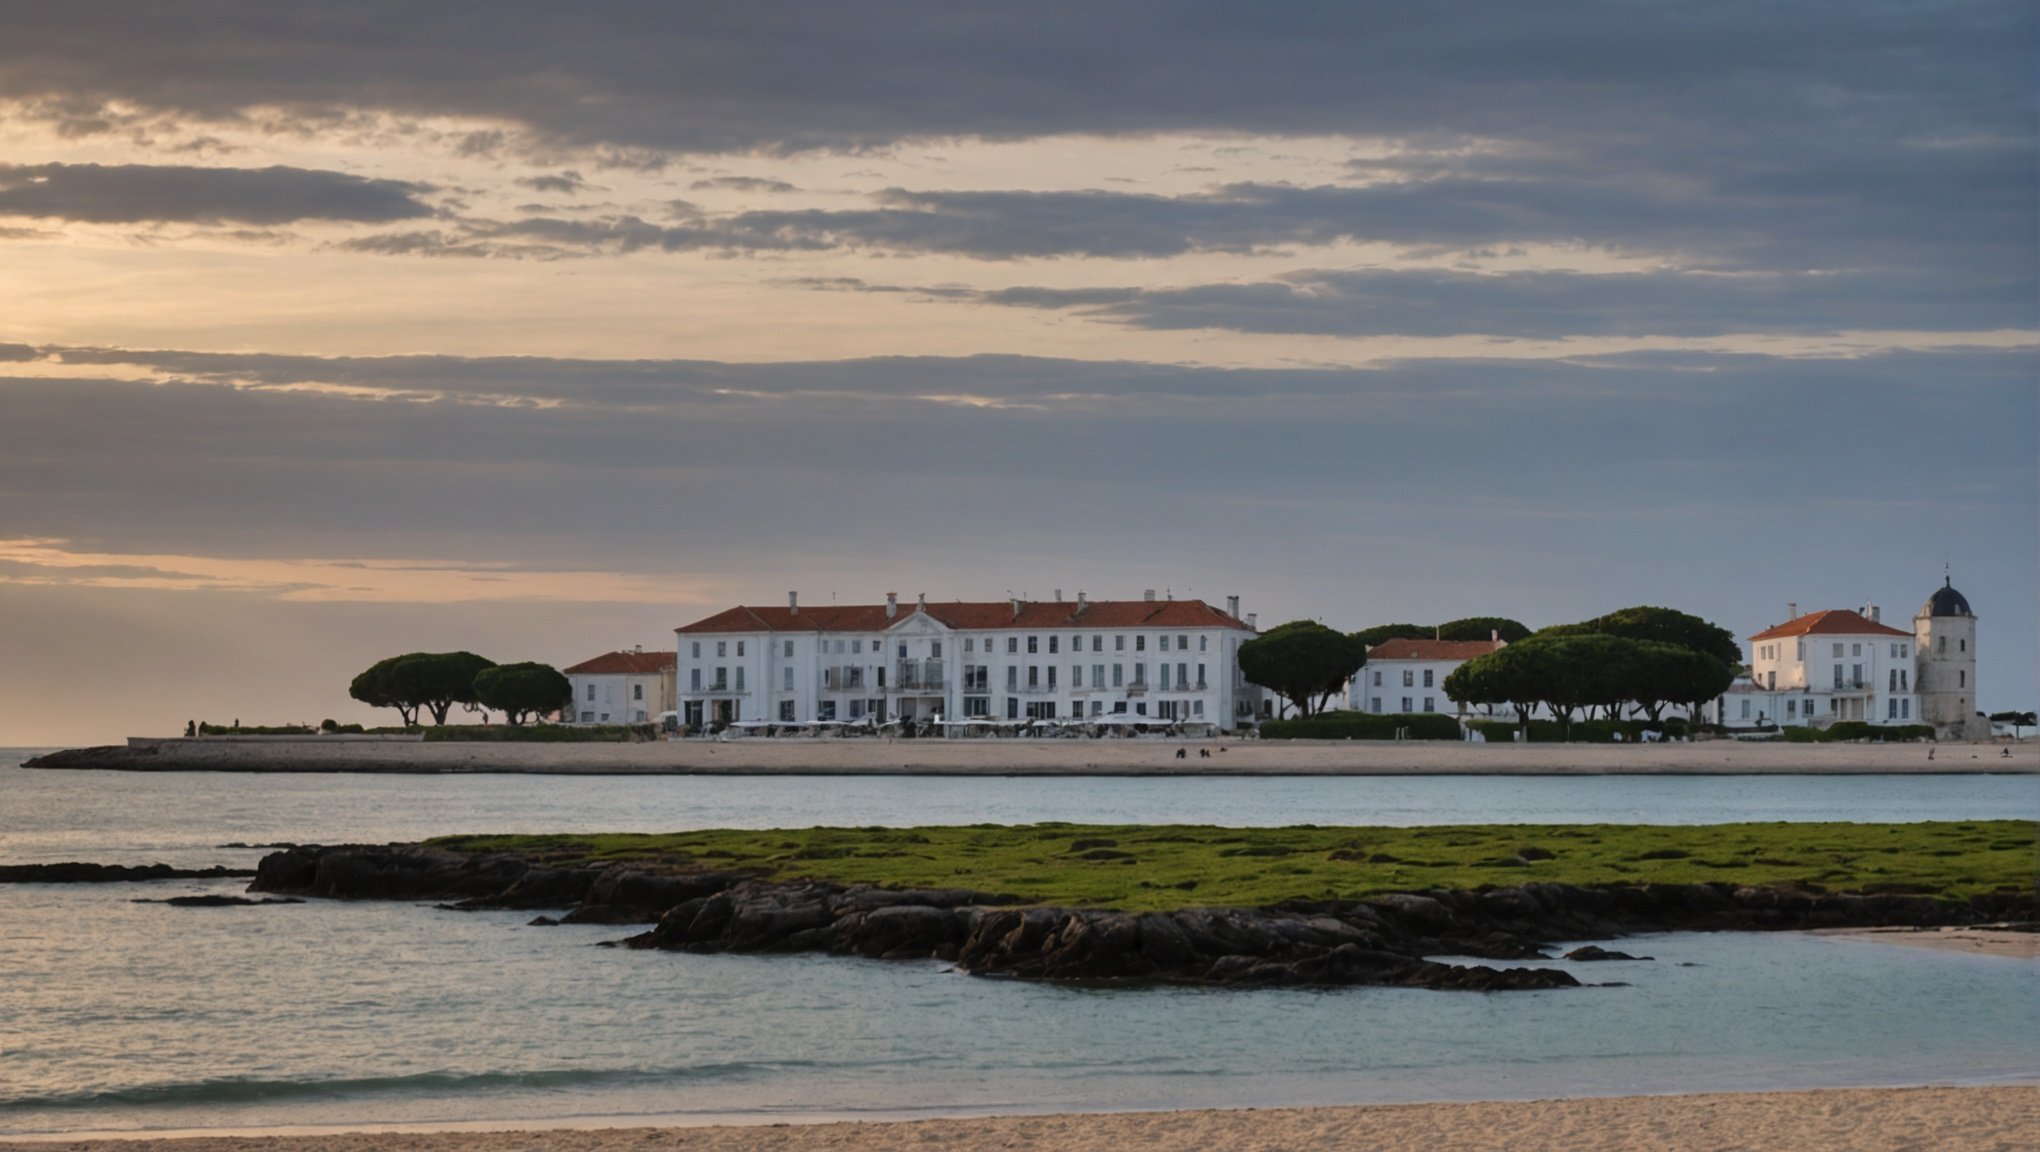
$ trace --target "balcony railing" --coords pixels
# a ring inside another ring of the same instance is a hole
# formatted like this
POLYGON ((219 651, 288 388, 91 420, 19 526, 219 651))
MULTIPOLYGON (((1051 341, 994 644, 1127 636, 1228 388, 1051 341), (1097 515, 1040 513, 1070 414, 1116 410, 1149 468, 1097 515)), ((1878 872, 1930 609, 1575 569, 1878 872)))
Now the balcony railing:
POLYGON ((897 663, 890 690, 896 692, 942 691, 947 687, 945 661, 931 659, 918 661, 901 661, 897 663))
POLYGON ((825 691, 863 690, 864 685, 863 667, 842 666, 823 669, 822 675, 822 686, 825 691))

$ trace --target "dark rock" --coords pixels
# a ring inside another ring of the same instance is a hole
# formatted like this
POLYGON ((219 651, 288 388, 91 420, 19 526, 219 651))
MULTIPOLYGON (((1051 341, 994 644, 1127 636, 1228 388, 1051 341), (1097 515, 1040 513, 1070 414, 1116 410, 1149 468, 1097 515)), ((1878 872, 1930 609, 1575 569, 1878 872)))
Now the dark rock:
POLYGON ((855 914, 835 922, 840 950, 871 957, 900 959, 909 958, 955 958, 967 930, 967 918, 953 910, 921 904, 897 904, 855 914))
POLYGON ((1515 855, 1523 861, 1530 862, 1554 859, 1555 855, 1552 851, 1535 845, 1527 845, 1517 848, 1515 855))
POLYGON ((210 879, 252 877, 256 871, 218 866, 201 869, 181 869, 158 863, 138 866, 116 865, 79 862, 9 865, 0 866, 0 883, 96 883, 137 882, 180 879, 210 879))
POLYGON ((304 847, 277 852, 262 858, 250 891, 276 892, 344 899, 444 899, 500 895, 532 868, 525 859, 511 854, 462 854, 418 845, 348 846, 324 848, 304 847))
POLYGON ((563 869, 533 866, 500 893, 471 898, 453 906, 460 910, 491 909, 528 910, 554 908, 571 908, 585 900, 601 871, 593 869, 563 869))
POLYGON ((561 921, 552 917, 541 915, 528 922, 527 926, 542 927, 560 926, 561 921))
POLYGON ((1585 945, 1564 954, 1564 959, 1571 961, 1649 961, 1655 958, 1644 956, 1634 956, 1623 952, 1604 949, 1594 945, 1585 945))

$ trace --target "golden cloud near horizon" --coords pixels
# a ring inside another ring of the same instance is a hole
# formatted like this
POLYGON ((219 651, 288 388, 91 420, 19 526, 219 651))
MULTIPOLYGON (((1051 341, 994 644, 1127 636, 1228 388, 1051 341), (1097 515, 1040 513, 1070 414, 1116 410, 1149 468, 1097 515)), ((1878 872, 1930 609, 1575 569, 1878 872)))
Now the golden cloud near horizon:
POLYGON ((726 600, 708 581, 609 571, 531 569, 508 563, 416 558, 251 558, 74 551, 60 538, 0 539, 0 584, 250 593, 284 601, 446 604, 488 601, 575 603, 615 602, 705 606, 726 600))

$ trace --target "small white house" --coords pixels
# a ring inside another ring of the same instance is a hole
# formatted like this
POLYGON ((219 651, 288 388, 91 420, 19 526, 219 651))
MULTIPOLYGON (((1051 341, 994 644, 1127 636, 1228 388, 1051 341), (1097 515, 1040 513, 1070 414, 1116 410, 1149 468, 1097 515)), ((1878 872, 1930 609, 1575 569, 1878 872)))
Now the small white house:
POLYGON ((1465 713, 1464 707, 1446 697, 1443 685, 1447 676, 1466 661, 1495 652, 1507 644, 1497 638, 1474 641, 1399 639, 1386 641, 1370 649, 1366 663, 1348 687, 1348 706, 1351 710, 1383 714, 1404 714, 1426 712, 1465 713))
POLYGON ((566 720, 576 723, 643 723, 655 721, 660 713, 673 711, 673 691, 676 656, 671 652, 645 652, 639 649, 606 653, 562 670, 572 686, 572 705, 566 720))

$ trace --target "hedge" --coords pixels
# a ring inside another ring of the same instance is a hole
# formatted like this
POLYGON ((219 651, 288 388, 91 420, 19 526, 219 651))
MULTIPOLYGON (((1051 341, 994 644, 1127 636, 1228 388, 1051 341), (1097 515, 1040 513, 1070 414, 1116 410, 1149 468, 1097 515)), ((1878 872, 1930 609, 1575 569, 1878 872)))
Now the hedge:
POLYGON ((1308 717, 1263 721, 1259 727, 1260 737, 1268 739, 1361 740, 1394 740, 1398 729, 1406 729, 1407 738, 1417 740, 1458 740, 1463 737, 1459 723, 1453 716, 1440 713, 1394 714, 1335 711, 1308 717))
POLYGON ((456 725, 427 727, 422 730, 425 742, 601 743, 623 743, 652 741, 660 738, 658 727, 650 723, 626 725, 456 725))
MULTIPOLYGON (((1667 739, 1689 736, 1691 729, 1689 723, 1682 717, 1668 717, 1655 726, 1646 719, 1611 721, 1601 719, 1573 721, 1570 730, 1570 742, 1615 743, 1615 733, 1621 732, 1623 742, 1640 743, 1646 730, 1658 731, 1667 739)), ((1471 720, 1468 725, 1479 732, 1490 742, 1512 742, 1520 726, 1515 721, 1497 720, 1471 720)), ((1530 721, 1528 740, 1534 743, 1558 743, 1568 741, 1565 726, 1559 721, 1538 719, 1530 721)))
POLYGON ((213 724, 208 722, 199 722, 198 733, 202 735, 244 736, 267 735, 314 735, 315 729, 307 725, 254 726, 250 725, 237 726, 213 724))
POLYGON ((1870 741, 1877 742, 1909 742, 1934 739, 1934 728, 1930 725, 1919 724, 1899 725, 1877 725, 1862 721, 1840 721, 1824 729, 1794 726, 1781 729, 1780 735, 1786 742, 1807 743, 1870 741))

